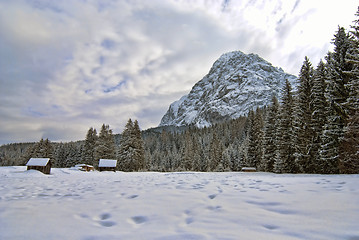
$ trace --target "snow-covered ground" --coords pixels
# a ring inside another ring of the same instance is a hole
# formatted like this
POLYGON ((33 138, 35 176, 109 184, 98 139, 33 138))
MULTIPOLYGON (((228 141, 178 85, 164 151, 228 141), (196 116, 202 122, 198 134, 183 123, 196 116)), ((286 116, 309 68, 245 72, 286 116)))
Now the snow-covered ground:
POLYGON ((330 239, 359 240, 359 175, 279 175, 264 173, 164 173, 83 172, 67 169, 52 169, 51 175, 45 175, 34 170, 26 171, 25 167, 0 167, 0 239, 75 239, 88 240, 107 239, 159 239, 164 240, 189 239, 330 239))

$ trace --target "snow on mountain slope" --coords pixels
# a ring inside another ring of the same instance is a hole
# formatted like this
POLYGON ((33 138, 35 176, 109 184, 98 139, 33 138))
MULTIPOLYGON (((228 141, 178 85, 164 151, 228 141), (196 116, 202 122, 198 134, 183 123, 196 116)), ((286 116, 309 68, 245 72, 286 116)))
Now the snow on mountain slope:
POLYGON ((203 79, 196 83, 188 95, 171 104, 167 112, 163 117, 159 126, 175 125, 173 126, 194 125, 200 127, 209 126, 214 123, 220 122, 232 118, 237 118, 248 113, 249 110, 258 106, 262 107, 269 104, 273 94, 279 97, 286 78, 294 85, 297 78, 295 76, 285 73, 281 68, 277 68, 257 55, 255 54, 245 54, 239 51, 234 51, 222 55, 213 65, 209 72, 203 79))

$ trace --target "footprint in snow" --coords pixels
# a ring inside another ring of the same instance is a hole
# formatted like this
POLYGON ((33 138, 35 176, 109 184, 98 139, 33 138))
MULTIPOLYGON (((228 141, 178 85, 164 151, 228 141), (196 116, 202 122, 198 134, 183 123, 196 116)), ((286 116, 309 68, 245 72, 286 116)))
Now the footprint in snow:
POLYGON ((269 230, 275 230, 279 228, 278 226, 267 224, 261 226, 263 226, 263 227, 269 230))
POLYGON ((213 199, 217 196, 216 194, 212 194, 208 196, 208 198, 213 199))
POLYGON ((100 220, 105 220, 110 218, 111 216, 112 215, 108 213, 104 213, 99 216, 100 220))
POLYGON ((134 194, 136 195, 132 195, 126 198, 130 199, 133 199, 138 197, 138 195, 134 194))
POLYGON ((106 227, 111 227, 117 224, 115 223, 117 222, 111 221, 102 221, 98 223, 101 224, 99 225, 106 227))
POLYGON ((148 221, 148 218, 145 216, 133 216, 135 217, 131 217, 131 220, 136 224, 140 224, 144 223, 148 221))

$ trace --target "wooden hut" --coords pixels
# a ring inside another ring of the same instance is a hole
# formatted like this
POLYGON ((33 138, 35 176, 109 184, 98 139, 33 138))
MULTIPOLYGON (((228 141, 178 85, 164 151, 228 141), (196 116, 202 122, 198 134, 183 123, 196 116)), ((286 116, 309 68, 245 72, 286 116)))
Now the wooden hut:
POLYGON ((113 171, 115 172, 116 170, 117 160, 107 159, 101 159, 100 158, 98 167, 99 171, 113 171))
POLYGON ((244 172, 256 172, 256 168, 254 167, 242 167, 241 171, 242 170, 244 172))
POLYGON ((74 169, 88 172, 90 171, 94 171, 94 167, 90 165, 86 164, 78 164, 76 165, 75 165, 74 169))
POLYGON ((26 165, 27 166, 27 170, 31 170, 32 169, 37 170, 45 174, 50 174, 51 168, 51 162, 49 158, 30 158, 26 165))

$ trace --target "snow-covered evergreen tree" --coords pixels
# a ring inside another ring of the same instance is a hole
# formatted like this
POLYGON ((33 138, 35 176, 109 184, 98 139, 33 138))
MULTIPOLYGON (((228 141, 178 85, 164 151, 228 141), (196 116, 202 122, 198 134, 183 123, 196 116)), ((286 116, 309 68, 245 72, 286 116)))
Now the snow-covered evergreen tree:
POLYGON ((359 114, 357 113, 356 115, 352 116, 349 120, 348 126, 345 128, 345 132, 339 148, 339 160, 340 158, 339 167, 340 173, 355 174, 359 174, 359 114))
POLYGON ((352 27, 350 43, 351 43, 348 50, 346 59, 348 63, 352 65, 352 69, 349 71, 345 71, 344 73, 348 78, 348 82, 346 85, 349 94, 347 101, 344 105, 346 108, 349 116, 348 118, 347 125, 344 129, 344 136, 341 142, 339 150, 339 157, 340 161, 339 165, 339 169, 341 173, 359 173, 359 7, 356 15, 358 19, 353 22, 356 23, 352 27))
POLYGON ((349 37, 344 28, 339 28, 337 33, 335 34, 334 45, 334 52, 327 55, 327 65, 328 75, 326 85, 326 90, 325 92, 328 103, 327 119, 322 136, 322 143, 320 153, 321 159, 324 163, 323 170, 322 168, 323 173, 339 173, 339 151, 340 141, 344 135, 344 128, 349 116, 345 104, 349 96, 349 93, 346 87, 349 78, 345 73, 351 70, 351 64, 345 59, 350 45, 349 37))
POLYGON ((136 164, 136 171, 141 170, 143 170, 145 167, 144 149, 144 145, 143 140, 141 134, 141 132, 138 121, 136 120, 135 119, 133 127, 133 131, 135 142, 135 154, 134 156, 136 164))
POLYGON ((85 164, 96 165, 98 160, 95 159, 95 150, 97 139, 98 138, 97 135, 96 129, 95 129, 91 127, 88 131, 86 137, 82 154, 82 158, 85 164))
POLYGON ((314 76, 313 86, 311 96, 311 107, 312 111, 311 122, 311 127, 313 136, 312 144, 309 155, 312 160, 314 164, 313 169, 316 173, 320 172, 323 167, 323 162, 321 158, 319 153, 320 147, 322 143, 321 138, 323 131, 323 127, 326 123, 326 114, 327 108, 326 99, 324 94, 325 90, 326 73, 326 69, 323 61, 320 61, 315 71, 314 76))
POLYGON ((111 130, 108 125, 103 124, 100 132, 96 142, 95 153, 95 158, 97 163, 99 159, 115 159, 116 155, 114 138, 111 130))
POLYGON ((277 152, 277 143, 278 145, 277 136, 278 122, 279 118, 278 114, 279 108, 279 104, 278 100, 275 95, 272 98, 272 102, 267 111, 265 122, 263 143, 264 151, 263 156, 264 170, 268 172, 273 172, 274 170, 274 164, 277 152))
POLYGON ((313 173, 314 169, 314 160, 312 157, 310 152, 312 148, 313 136, 312 121, 311 123, 313 111, 311 103, 312 92, 314 76, 314 71, 311 62, 306 56, 301 68, 299 76, 299 84, 295 104, 296 102, 295 113, 295 125, 296 145, 295 143, 296 151, 295 155, 296 159, 296 162, 299 168, 299 171, 306 173, 313 173))
POLYGON ((280 110, 280 117, 278 129, 278 151, 274 168, 275 172, 280 173, 294 173, 298 172, 298 168, 296 164, 294 155, 295 151, 294 117, 294 110, 293 112, 294 103, 292 89, 291 85, 287 79, 283 91, 280 110))
POLYGON ((193 170, 192 169, 192 164, 193 150, 193 146, 192 139, 190 135, 189 131, 186 131, 185 138, 185 140, 182 151, 183 153, 182 157, 181 166, 182 170, 187 171, 193 170))
MULTIPOLYGON (((143 144, 140 128, 137 119, 133 123, 131 119, 129 119, 123 131, 121 136, 121 140, 118 154, 119 162, 119 166, 120 170, 127 171, 138 171, 145 168, 146 164, 145 164, 143 144)), ((160 161, 160 159, 157 160, 160 161)))
POLYGON ((54 158, 53 153, 54 150, 52 144, 49 140, 50 139, 45 139, 45 141, 42 137, 41 140, 28 149, 24 156, 24 160, 25 164, 30 158, 50 158, 51 161, 54 162, 54 158))
POLYGON ((249 140, 247 153, 248 155, 248 160, 249 166, 257 168, 257 169, 262 171, 263 167, 261 163, 263 156, 263 124, 264 126, 263 118, 263 114, 261 109, 257 108, 256 112, 250 111, 248 115, 249 127, 248 132, 249 140))
POLYGON ((212 171, 219 171, 222 167, 220 166, 222 161, 222 155, 223 149, 222 145, 217 136, 214 132, 210 143, 209 150, 208 160, 209 170, 212 171))

